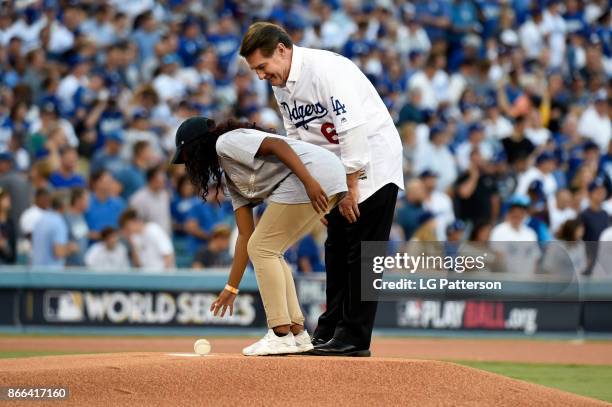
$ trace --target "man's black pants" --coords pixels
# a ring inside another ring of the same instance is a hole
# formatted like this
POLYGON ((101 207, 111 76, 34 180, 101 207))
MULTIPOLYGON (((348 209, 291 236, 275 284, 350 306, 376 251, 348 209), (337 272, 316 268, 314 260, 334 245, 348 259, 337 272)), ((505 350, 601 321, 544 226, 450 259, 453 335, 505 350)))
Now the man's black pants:
POLYGON ((333 337, 343 342, 365 349, 369 349, 377 306, 377 301, 361 301, 361 241, 388 241, 399 188, 394 184, 387 184, 359 205, 360 215, 356 223, 351 224, 340 214, 338 206, 327 215, 328 225, 328 236, 325 243, 326 287, 327 309, 319 318, 313 337, 328 340, 333 337))

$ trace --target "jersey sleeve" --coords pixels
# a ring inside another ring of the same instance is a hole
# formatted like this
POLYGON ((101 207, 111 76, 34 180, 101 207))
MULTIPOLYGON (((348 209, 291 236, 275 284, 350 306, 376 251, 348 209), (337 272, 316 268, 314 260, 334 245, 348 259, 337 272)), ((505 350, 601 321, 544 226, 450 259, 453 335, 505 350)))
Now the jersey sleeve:
POLYGON ((216 144, 217 153, 222 156, 251 167, 255 167, 255 157, 263 140, 267 137, 266 133, 258 131, 238 130, 234 130, 223 135, 219 138, 216 144))
POLYGON ((343 60, 343 57, 337 56, 339 60, 338 65, 327 69, 320 68, 320 74, 317 78, 318 92, 321 98, 321 103, 327 108, 337 133, 342 133, 366 123, 366 114, 363 101, 365 92, 370 83, 362 83, 367 79, 352 62, 343 60))

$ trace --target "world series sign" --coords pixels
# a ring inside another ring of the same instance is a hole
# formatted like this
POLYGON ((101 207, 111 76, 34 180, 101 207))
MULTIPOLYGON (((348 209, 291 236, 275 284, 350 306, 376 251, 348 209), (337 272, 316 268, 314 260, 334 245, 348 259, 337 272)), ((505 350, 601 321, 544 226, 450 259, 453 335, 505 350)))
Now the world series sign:
POLYGON ((217 292, 175 292, 153 291, 128 291, 120 290, 104 291, 82 290, 31 290, 24 293, 20 308, 21 322, 26 325, 73 325, 96 326, 102 325, 135 326, 225 326, 248 327, 265 325, 265 316, 260 298, 257 294, 243 293, 237 297, 234 306, 234 315, 222 318, 214 317, 210 311, 210 306, 217 296, 217 292))

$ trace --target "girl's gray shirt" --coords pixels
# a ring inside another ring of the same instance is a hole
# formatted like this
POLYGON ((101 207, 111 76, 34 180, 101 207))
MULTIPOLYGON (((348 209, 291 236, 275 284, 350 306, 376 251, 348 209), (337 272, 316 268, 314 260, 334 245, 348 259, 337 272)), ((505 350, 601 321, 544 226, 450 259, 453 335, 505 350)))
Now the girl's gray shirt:
POLYGON ((216 142, 216 149, 220 165, 222 167, 234 210, 246 205, 255 206, 267 199, 273 202, 287 204, 297 204, 311 202, 301 181, 280 161, 274 156, 256 156, 261 144, 266 137, 280 138, 286 142, 295 152, 311 174, 319 183, 328 197, 348 190, 346 183, 346 175, 344 167, 337 156, 324 148, 298 140, 288 138, 253 129, 236 129, 221 135, 216 142))

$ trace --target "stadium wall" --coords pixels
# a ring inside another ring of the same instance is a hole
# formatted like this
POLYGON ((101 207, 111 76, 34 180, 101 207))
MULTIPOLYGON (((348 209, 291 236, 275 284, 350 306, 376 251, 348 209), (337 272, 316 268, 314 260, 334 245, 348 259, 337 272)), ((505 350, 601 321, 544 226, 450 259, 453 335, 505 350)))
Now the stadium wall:
MULTIPOLYGON (((50 271, 13 269, 0 271, 0 328, 23 328, 30 332, 43 331, 53 328, 91 328, 96 330, 130 328, 150 329, 156 333, 199 328, 225 328, 230 330, 259 329, 266 326, 264 310, 253 273, 247 273, 243 280, 232 317, 216 318, 209 312, 210 305, 225 284, 227 271, 219 270, 194 272, 182 271, 160 274, 133 272, 50 271)), ((376 326, 391 331, 419 330, 430 331, 474 331, 513 332, 529 335, 541 332, 612 332, 612 301, 601 301, 600 292, 612 292, 612 282, 604 283, 583 283, 580 298, 566 301, 504 300, 503 296, 499 300, 427 298, 406 298, 380 302, 376 326)), ((308 325, 312 326, 325 307, 325 283, 323 274, 296 277, 298 293, 308 325)), ((534 292, 534 283, 515 282, 512 289, 524 292, 534 292)))

